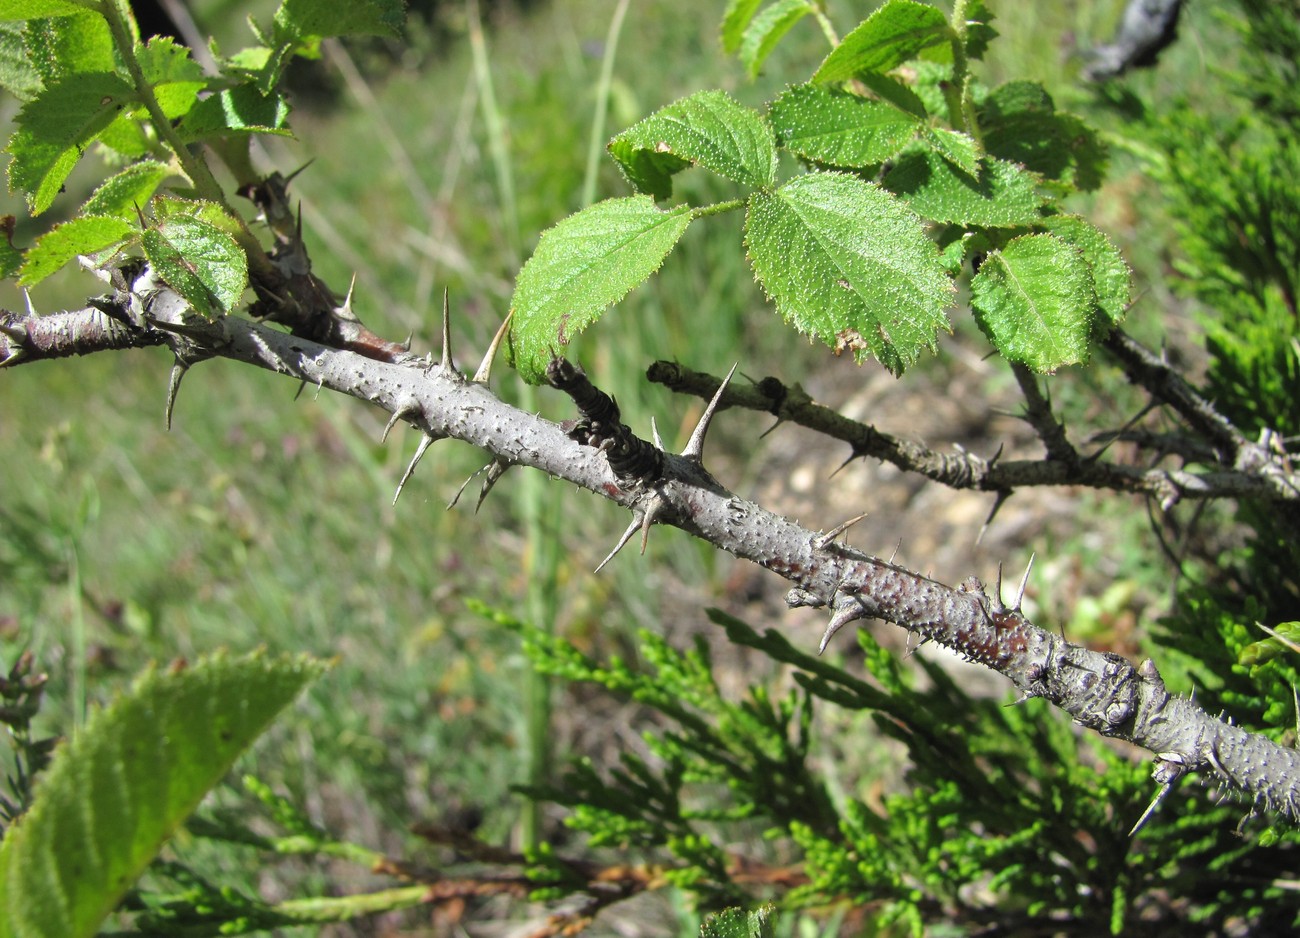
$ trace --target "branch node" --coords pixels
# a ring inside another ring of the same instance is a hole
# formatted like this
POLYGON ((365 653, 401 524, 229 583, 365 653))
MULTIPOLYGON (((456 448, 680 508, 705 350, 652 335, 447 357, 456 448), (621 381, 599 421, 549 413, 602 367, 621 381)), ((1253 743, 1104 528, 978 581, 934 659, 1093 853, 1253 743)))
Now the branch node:
POLYGON ((737 365, 733 365, 702 415, 681 455, 686 458, 702 464, 702 453, 705 437, 722 398, 736 370, 737 365))

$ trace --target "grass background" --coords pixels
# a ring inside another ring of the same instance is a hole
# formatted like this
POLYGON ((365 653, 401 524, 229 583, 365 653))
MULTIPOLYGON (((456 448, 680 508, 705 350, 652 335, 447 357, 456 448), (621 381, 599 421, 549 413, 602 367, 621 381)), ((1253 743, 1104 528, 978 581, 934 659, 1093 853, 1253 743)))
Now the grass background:
MULTIPOLYGON (((556 628, 591 652, 636 658, 635 627, 683 636, 704 628, 702 607, 728 599, 730 565, 679 532, 656 531, 646 558, 629 557, 589 575, 627 520, 609 505, 513 471, 475 515, 476 481, 454 511, 443 506, 483 456, 455 443, 434 447, 394 508, 391 495, 417 440, 400 432, 380 445, 381 415, 354 401, 304 392, 280 378, 223 362, 202 363, 186 378, 170 434, 161 420, 168 362, 160 352, 137 352, 13 369, 0 377, 0 659, 6 665, 28 646, 52 677, 41 729, 66 734, 146 662, 263 645, 338 657, 338 665, 243 764, 306 807, 312 818, 341 836, 399 854, 422 849, 406 831, 413 822, 480 823, 479 836, 504 844, 519 839, 524 806, 507 789, 528 773, 530 676, 514 640, 464 610, 470 596, 533 618, 553 606, 556 628)), ((605 0, 558 0, 496 11, 485 34, 475 38, 470 8, 453 4, 444 40, 413 27, 411 49, 391 59, 383 45, 363 44, 329 54, 307 86, 329 81, 332 101, 302 92, 295 141, 265 140, 267 167, 287 172, 312 161, 295 183, 317 271, 341 289, 355 274, 356 308, 381 335, 412 336, 415 350, 435 349, 442 290, 450 291, 457 360, 471 371, 506 312, 514 274, 543 229, 581 206, 587 186, 600 198, 628 192, 608 159, 588 182, 590 143, 613 4, 605 0)), ((755 377, 854 372, 780 327, 742 258, 738 216, 695 224, 661 273, 577 342, 572 353, 619 401, 629 422, 644 433, 653 414, 667 440, 683 440, 700 406, 647 385, 640 377, 649 360, 669 357, 718 374, 736 360, 755 377)), ((687 92, 720 86, 755 107, 820 60, 825 42, 810 21, 800 25, 754 83, 717 48, 721 1, 635 0, 621 29, 602 140, 687 92)), ((1109 36, 1123 5, 1120 0, 1051 4, 993 3, 1001 36, 981 78, 1042 77, 1064 107, 1085 107, 1069 46, 1109 36)), ((1119 151, 1111 186, 1079 204, 1126 248, 1148 297, 1134 333, 1159 336, 1170 301, 1155 217, 1138 212, 1143 185, 1119 151)), ((568 690, 539 741, 554 752, 609 753, 636 742, 635 709, 568 690)), ((289 862, 250 877, 251 855, 180 837, 174 853, 268 896, 336 884, 342 871, 289 862)), ((1192 4, 1192 20, 1158 72, 1132 79, 1157 95, 1204 71, 1214 37, 1214 13, 1192 4)), ((714 436, 725 479, 754 479, 760 419, 736 415, 714 436)), ((244 41, 243 14, 269 18, 271 3, 197 3, 198 22, 230 51, 244 41)), ((905 379, 933 394, 957 349, 984 350, 973 329, 962 323, 939 357, 905 379)), ((495 383, 501 394, 558 418, 569 415, 558 395, 526 391, 499 362, 495 383)), ((32 300, 43 311, 80 302, 96 285, 75 274, 40 288, 32 300)), ((1118 511, 1054 552, 1103 553, 1118 511)), ((690 933, 692 916, 668 902, 640 933, 690 933)), ((1057 399, 1067 411, 1087 409, 1090 377, 1067 376, 1057 399)), ((726 197, 723 186, 687 172, 680 193, 693 202, 726 197)), ((871 5, 831 4, 842 33, 871 5)), ((75 207, 82 173, 63 202, 75 207)), ((5 285, 4 306, 23 302, 5 285)))

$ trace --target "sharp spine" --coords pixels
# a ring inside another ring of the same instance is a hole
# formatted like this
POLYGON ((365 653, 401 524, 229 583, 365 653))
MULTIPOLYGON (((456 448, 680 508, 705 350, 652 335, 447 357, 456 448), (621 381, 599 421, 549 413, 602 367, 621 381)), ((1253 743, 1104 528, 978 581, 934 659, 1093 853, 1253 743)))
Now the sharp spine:
POLYGON ((419 445, 404 474, 398 484, 392 504, 395 506, 406 483, 411 477, 416 467, 429 447, 439 438, 426 432, 422 437, 419 445))
POLYGON ((681 455, 697 462, 702 462, 702 453, 705 437, 722 398, 737 368, 734 364, 721 384, 701 417, 681 455))

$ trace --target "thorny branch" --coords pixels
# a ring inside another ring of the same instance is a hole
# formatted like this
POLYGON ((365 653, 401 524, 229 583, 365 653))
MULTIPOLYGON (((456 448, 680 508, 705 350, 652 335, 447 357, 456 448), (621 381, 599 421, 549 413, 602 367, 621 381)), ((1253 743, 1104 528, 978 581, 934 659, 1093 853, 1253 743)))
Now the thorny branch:
POLYGON ((773 571, 792 582, 789 605, 830 609, 827 637, 846 624, 872 618, 890 621, 1001 673, 1019 689, 1023 699, 1044 698, 1102 735, 1128 740, 1155 752, 1156 806, 1183 775, 1202 770, 1254 804, 1300 820, 1300 753, 1211 716, 1187 699, 1169 695, 1152 661, 1136 667, 1119 655, 1089 651, 1031 623, 1019 609, 1019 596, 1007 606, 999 584, 991 596, 974 576, 955 588, 835 542, 835 534, 808 530, 728 491, 702 465, 703 430, 728 393, 721 388, 683 455, 665 453, 654 477, 620 477, 600 447, 572 438, 563 427, 501 402, 484 382, 468 380, 452 366, 446 348, 442 360, 382 361, 236 317, 208 320, 194 316, 173 292, 155 283, 147 271, 130 286, 86 309, 41 317, 0 314, 0 364, 48 358, 42 336, 56 328, 80 339, 58 346, 59 355, 122 347, 126 334, 138 345, 167 344, 180 361, 223 356, 365 400, 418 428, 429 441, 453 437, 489 451, 495 463, 533 467, 587 489, 632 510, 639 526, 667 523, 773 571), (106 313, 123 328, 91 328, 106 313))
MULTIPOLYGON (((1160 360, 1117 331, 1105 344, 1115 351, 1131 381, 1147 390, 1156 401, 1169 406, 1201 436, 1157 435, 1125 429, 1099 438, 1128 440, 1159 458, 1172 455, 1184 459, 1183 468, 1143 467, 1079 455, 1062 435, 1045 459, 1015 460, 982 457, 966 451, 941 452, 859 422, 817 403, 798 385, 788 386, 772 376, 747 385, 729 385, 720 401, 720 408, 739 407, 765 412, 849 444, 850 458, 873 457, 948 486, 1004 493, 1026 486, 1073 485, 1146 494, 1155 497, 1166 511, 1181 500, 1244 499, 1300 503, 1300 474, 1291 471, 1285 454, 1266 439, 1254 444, 1242 436, 1160 360), (1193 463, 1211 467, 1194 472, 1185 467, 1193 463)), ((647 379, 676 391, 710 399, 722 384, 720 378, 660 360, 648 368, 647 379)), ((1033 426, 1059 425, 1048 410, 1030 419, 1033 426)), ((1027 387, 1037 390, 1031 375, 1027 387)))

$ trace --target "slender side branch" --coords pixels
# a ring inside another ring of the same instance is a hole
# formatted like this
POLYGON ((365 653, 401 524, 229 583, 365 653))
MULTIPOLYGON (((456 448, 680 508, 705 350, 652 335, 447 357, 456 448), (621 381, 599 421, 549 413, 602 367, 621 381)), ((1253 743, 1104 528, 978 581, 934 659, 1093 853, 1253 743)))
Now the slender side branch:
POLYGON ((185 345, 172 351, 225 357, 287 375, 376 404, 390 414, 399 412, 430 436, 456 438, 487 450, 499 461, 537 468, 634 510, 648 498, 658 502, 657 523, 670 524, 782 576, 795 587, 786 599, 791 605, 830 608, 834 627, 870 618, 892 622, 998 671, 1015 684, 1025 698, 1043 697, 1102 735, 1129 740, 1156 753, 1154 776, 1164 791, 1187 772, 1205 769, 1258 805, 1300 820, 1300 753, 1206 714, 1190 700, 1170 696, 1151 661, 1136 667, 1119 655, 1089 651, 1032 624, 1020 610, 986 594, 978 579, 971 577, 955 588, 843 545, 731 493, 707 472, 698 458, 666 453, 652 492, 619 479, 602 450, 573 439, 560 426, 501 402, 487 387, 432 364, 379 362, 352 351, 334 349, 239 318, 195 319, 164 289, 145 303, 145 320, 185 345))
MULTIPOLYGON (((849 444, 853 457, 874 457, 953 488, 1005 492, 1024 486, 1075 485, 1152 495, 1166 508, 1182 499, 1203 500, 1223 498, 1300 502, 1300 476, 1233 469, 1192 472, 1184 469, 1144 468, 1095 459, 1057 460, 991 460, 968 452, 939 452, 917 442, 899 438, 814 402, 800 386, 788 387, 772 377, 747 385, 731 384, 719 405, 762 411, 849 444)), ((646 374, 650 381, 708 400, 717 392, 722 379, 667 361, 653 363, 646 374)), ((1128 433, 1120 436, 1156 451, 1214 462, 1214 455, 1192 441, 1128 433)))

